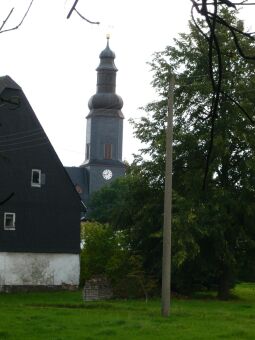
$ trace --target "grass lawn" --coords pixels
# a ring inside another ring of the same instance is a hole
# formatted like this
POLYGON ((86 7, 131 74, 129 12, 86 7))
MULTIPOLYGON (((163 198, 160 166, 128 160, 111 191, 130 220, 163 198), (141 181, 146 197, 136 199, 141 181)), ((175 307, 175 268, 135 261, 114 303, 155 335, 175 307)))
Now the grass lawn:
POLYGON ((207 339, 255 339, 255 284, 240 284, 233 292, 239 297, 229 302, 222 302, 212 299, 206 299, 201 296, 193 299, 174 299, 172 303, 172 315, 168 318, 161 318, 160 313, 160 300, 149 301, 146 305, 145 301, 121 301, 82 303, 81 292, 22 293, 0 294, 0 339, 49 339, 82 339, 86 340, 99 339, 154 339, 158 340, 165 339, 207 339))

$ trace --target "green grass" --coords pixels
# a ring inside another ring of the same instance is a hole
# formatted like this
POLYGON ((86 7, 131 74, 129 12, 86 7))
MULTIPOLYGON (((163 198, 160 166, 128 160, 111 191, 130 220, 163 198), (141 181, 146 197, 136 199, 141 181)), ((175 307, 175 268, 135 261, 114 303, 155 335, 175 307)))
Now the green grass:
POLYGON ((45 339, 49 340, 74 339, 94 340, 99 339, 154 339, 158 340, 165 339, 197 339, 255 339, 255 284, 239 284, 233 293, 239 297, 229 302, 221 302, 211 298, 204 299, 200 296, 195 299, 174 299, 172 303, 172 315, 168 318, 161 318, 160 313, 160 300, 149 301, 146 305, 145 301, 121 301, 82 303, 81 292, 22 293, 0 294, 0 339, 45 339))

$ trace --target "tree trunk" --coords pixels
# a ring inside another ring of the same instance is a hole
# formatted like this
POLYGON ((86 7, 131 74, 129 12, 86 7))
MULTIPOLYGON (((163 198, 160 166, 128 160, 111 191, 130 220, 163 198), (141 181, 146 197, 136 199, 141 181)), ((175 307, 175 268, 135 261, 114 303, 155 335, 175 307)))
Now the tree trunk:
POLYGON ((218 298, 221 300, 228 300, 230 297, 230 290, 232 287, 233 282, 231 272, 227 266, 224 266, 224 268, 222 271, 222 273, 219 279, 218 290, 218 298))

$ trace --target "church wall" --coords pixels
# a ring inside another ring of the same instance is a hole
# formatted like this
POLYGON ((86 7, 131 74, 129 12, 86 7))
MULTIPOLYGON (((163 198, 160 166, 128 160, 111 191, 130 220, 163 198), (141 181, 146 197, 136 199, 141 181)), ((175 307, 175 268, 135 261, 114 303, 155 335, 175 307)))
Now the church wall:
POLYGON ((0 255, 0 291, 4 289, 5 286, 62 286, 66 285, 77 286, 79 285, 80 264, 80 259, 78 254, 57 254, 37 253, 39 254, 31 253, 18 253, 2 252, 0 255))
POLYGON ((125 167, 116 167, 109 165, 105 165, 103 166, 90 166, 90 194, 95 191, 99 190, 99 189, 115 180, 119 177, 124 176, 125 172, 125 167), (108 169, 112 171, 112 177, 111 179, 106 181, 103 177, 102 174, 105 169, 108 169))
POLYGON ((123 145, 122 147, 123 141, 123 119, 119 119, 117 125, 118 123, 118 137, 117 154, 117 159, 121 161, 122 161, 122 153, 123 145))
POLYGON ((104 159, 103 148, 104 144, 108 143, 113 145, 113 159, 116 160, 122 161, 122 145, 123 123, 123 119, 119 119, 115 117, 97 117, 92 119, 91 130, 91 159, 97 159, 102 160, 104 159))

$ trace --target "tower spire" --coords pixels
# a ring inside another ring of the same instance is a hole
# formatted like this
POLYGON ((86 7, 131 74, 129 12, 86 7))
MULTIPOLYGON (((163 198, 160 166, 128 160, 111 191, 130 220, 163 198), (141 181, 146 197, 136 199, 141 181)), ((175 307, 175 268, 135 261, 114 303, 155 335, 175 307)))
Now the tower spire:
POLYGON ((111 36, 107 35, 107 44, 104 50, 99 54, 100 61, 99 65, 96 70, 97 72, 97 89, 96 94, 91 97, 88 104, 90 111, 88 118, 92 115, 100 115, 117 116, 121 118, 125 118, 124 117, 121 111, 123 104, 122 98, 116 94, 116 74, 118 70, 114 62, 115 57, 115 53, 110 49, 109 42, 110 37, 111 36))
POLYGON ((110 48, 109 43, 109 36, 107 36, 107 43, 105 49, 99 54, 100 62, 96 70, 97 72, 97 91, 90 99, 88 104, 90 111, 86 118, 87 118, 86 147, 84 166, 91 166, 97 164, 109 170, 109 166, 112 170, 116 168, 120 169, 112 171, 115 175, 124 173, 125 166, 122 161, 123 120, 124 118, 122 111, 121 111, 123 104, 122 98, 116 94, 116 79, 117 69, 114 62, 115 54, 110 48))

